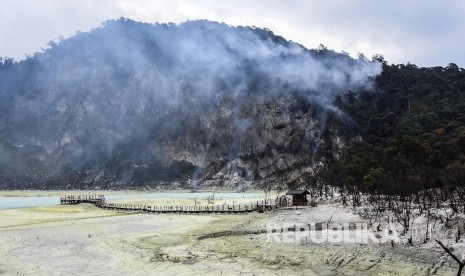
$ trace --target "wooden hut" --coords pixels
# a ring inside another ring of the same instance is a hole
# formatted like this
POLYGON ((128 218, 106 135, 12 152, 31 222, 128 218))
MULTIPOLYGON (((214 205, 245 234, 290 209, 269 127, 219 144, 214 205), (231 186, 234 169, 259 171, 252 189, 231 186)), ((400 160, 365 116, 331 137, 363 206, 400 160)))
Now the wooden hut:
POLYGON ((308 202, 307 197, 308 194, 311 194, 306 190, 291 190, 287 192, 286 195, 291 197, 292 199, 292 206, 306 206, 308 202))

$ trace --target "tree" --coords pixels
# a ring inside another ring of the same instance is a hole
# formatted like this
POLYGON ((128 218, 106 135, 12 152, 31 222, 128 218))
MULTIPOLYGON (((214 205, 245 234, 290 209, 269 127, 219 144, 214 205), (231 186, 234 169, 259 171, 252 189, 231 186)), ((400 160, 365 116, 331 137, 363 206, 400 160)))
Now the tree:
POLYGON ((454 259, 457 263, 458 263, 459 267, 457 274, 457 276, 460 276, 465 265, 465 263, 464 261, 459 259, 456 255, 452 253, 450 249, 445 246, 441 241, 437 240, 434 240, 454 259))

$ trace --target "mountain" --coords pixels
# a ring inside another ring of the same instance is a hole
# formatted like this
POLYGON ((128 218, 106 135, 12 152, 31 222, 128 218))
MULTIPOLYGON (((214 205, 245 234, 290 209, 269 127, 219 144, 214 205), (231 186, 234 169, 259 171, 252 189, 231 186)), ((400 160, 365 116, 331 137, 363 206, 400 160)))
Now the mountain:
POLYGON ((375 80, 382 72, 382 62, 370 61, 362 56, 358 60, 322 47, 312 50, 273 34, 270 30, 251 27, 234 27, 210 21, 191 21, 181 24, 147 24, 125 19, 106 21, 101 27, 49 45, 44 51, 17 63, 5 58, 0 64, 0 188, 79 188, 202 187, 219 186, 241 189, 257 183, 274 183, 280 185, 301 185, 305 174, 310 174, 330 161, 339 161, 346 146, 359 139, 361 129, 343 106, 335 101, 349 93, 376 93, 375 80))

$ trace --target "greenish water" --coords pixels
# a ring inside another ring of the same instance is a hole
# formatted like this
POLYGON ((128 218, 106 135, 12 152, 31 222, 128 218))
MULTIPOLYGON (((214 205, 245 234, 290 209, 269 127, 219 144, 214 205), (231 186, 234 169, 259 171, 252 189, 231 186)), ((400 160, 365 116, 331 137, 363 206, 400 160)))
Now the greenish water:
MULTIPOLYGON (((151 193, 119 194, 105 196, 106 200, 110 202, 113 200, 120 200, 128 198, 202 198, 213 196, 216 198, 258 198, 263 197, 263 193, 213 193, 209 192, 205 193, 173 192, 160 192, 158 193, 151 193)), ((45 196, 41 197, 0 197, 0 210, 46 206, 51 206, 59 204, 60 200, 60 196, 45 196)))
POLYGON ((13 209, 33 207, 44 206, 49 206, 59 204, 60 200, 60 196, 47 196, 45 197, 0 197, 0 210, 9 209, 13 209))

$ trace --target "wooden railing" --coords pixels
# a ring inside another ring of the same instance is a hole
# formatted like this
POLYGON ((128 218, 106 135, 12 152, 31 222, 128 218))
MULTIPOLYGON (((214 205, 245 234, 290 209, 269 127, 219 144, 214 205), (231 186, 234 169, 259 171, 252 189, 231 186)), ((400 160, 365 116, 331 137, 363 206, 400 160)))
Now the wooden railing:
POLYGON ((97 207, 104 209, 127 211, 139 211, 153 213, 184 213, 188 214, 201 213, 223 213, 227 214, 240 213, 248 213, 256 211, 261 212, 278 208, 277 202, 273 200, 269 201, 258 201, 253 203, 239 204, 206 205, 198 205, 194 206, 190 205, 179 205, 165 206, 141 204, 115 203, 106 202, 104 195, 69 195, 60 197, 60 204, 65 205, 88 203, 95 205, 97 207))

